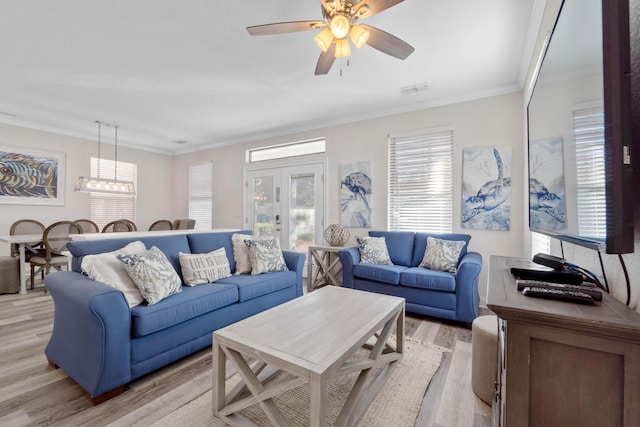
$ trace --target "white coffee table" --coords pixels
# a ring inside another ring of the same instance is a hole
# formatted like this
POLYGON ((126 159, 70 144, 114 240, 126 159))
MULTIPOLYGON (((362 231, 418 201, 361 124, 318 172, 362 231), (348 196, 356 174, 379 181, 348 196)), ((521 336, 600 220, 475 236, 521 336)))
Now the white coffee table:
POLYGON ((331 378, 353 372, 360 372, 335 426, 351 426, 357 423, 386 381, 398 361, 402 358, 404 349, 405 299, 344 288, 326 287, 216 331, 213 335, 213 414, 231 425, 255 425, 239 413, 241 409, 258 403, 274 426, 290 425, 271 398, 306 383, 310 383, 310 427, 325 426, 325 415, 327 400, 326 383, 331 378), (228 359, 243 381, 242 386, 226 392, 226 363, 228 359), (263 385, 269 375, 266 368, 291 374, 294 378, 276 385, 263 385), (349 360, 354 353, 364 347, 371 349, 369 356, 363 359, 349 360), (237 399, 247 388, 252 395, 237 399), (370 368, 383 367, 375 377, 370 368), (396 336, 395 340, 389 340, 392 331, 396 336), (368 341, 374 345, 365 345, 368 341), (250 364, 246 360, 256 361, 250 364))

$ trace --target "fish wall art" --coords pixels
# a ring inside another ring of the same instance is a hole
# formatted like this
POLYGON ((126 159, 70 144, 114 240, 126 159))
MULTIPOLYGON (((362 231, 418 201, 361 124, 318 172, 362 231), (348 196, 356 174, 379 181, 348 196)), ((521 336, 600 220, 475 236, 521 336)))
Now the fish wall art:
POLYGON ((42 152, 34 153, 19 152, 15 150, 0 148, 0 203, 25 204, 61 204, 64 191, 60 184, 61 180, 60 172, 63 165, 64 156, 57 153, 53 155, 48 155, 42 152))

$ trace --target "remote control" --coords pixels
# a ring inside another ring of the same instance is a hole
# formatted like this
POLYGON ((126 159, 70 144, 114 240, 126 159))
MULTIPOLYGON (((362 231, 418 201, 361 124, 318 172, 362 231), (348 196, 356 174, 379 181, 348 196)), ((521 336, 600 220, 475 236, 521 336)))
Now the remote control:
POLYGON ((512 267, 511 272, 516 278, 523 279, 540 280, 540 281, 578 285, 582 283, 583 276, 579 272, 566 271, 568 272, 554 271, 536 270, 512 267))
POLYGON ((545 298, 585 304, 594 304, 593 298, 586 293, 573 291, 566 291, 554 289, 549 289, 537 287, 527 287, 521 292, 526 296, 541 298, 545 298))
POLYGON ((602 293, 594 286, 587 286, 563 284, 533 280, 523 279, 516 279, 517 289, 521 291, 528 287, 535 287, 549 289, 556 289, 560 290, 581 292, 591 296, 596 301, 602 300, 602 293))

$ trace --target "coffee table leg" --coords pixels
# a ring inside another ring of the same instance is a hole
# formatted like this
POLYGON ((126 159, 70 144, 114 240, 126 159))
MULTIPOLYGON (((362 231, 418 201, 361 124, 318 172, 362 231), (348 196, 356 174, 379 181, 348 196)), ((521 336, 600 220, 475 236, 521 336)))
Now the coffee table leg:
POLYGON ((310 427, 326 427, 326 409, 327 397, 326 382, 321 375, 315 374, 310 378, 310 427))
POLYGON ((212 368, 213 373, 212 396, 212 401, 213 415, 218 416, 220 409, 224 408, 226 399, 225 391, 226 379, 226 356, 224 352, 217 343, 214 336, 212 352, 212 368))

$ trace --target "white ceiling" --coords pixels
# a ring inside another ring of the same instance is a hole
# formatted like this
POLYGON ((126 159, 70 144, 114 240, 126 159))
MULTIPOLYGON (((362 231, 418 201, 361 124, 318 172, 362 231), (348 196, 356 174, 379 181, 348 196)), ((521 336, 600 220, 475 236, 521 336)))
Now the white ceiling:
POLYGON ((349 64, 338 59, 327 76, 313 76, 319 52, 313 41, 314 31, 255 37, 249 35, 244 27, 273 22, 322 19, 319 0, 222 1, 214 0, 0 0, 0 122, 37 128, 95 140, 97 135, 95 119, 119 125, 119 144, 161 153, 179 153, 374 117, 520 90, 529 64, 543 0, 407 0, 366 20, 368 24, 394 34, 416 48, 404 62, 371 48, 353 49, 349 64), (429 88, 422 92, 404 96, 401 88, 426 83, 429 88))

